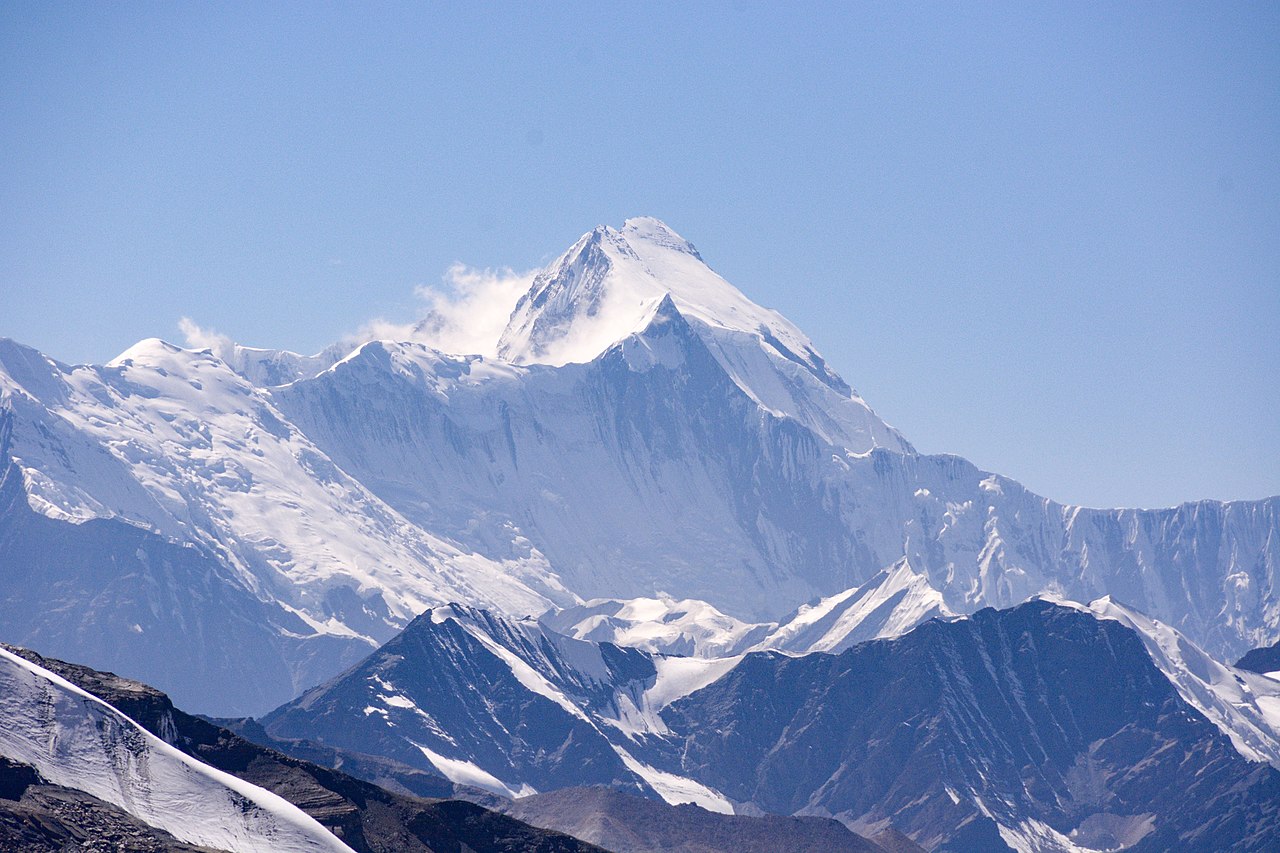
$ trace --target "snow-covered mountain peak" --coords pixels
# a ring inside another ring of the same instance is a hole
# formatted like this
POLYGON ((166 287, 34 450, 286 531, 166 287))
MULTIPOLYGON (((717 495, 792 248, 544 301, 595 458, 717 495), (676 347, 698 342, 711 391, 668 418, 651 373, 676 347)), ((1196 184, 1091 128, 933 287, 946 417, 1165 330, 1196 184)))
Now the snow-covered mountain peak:
POLYGON ((941 593, 930 585, 927 577, 915 569, 906 556, 861 585, 802 606, 781 621, 778 627, 756 646, 757 650, 771 649, 801 654, 817 651, 835 653, 867 640, 901 636, 928 619, 956 615, 947 606, 941 593))
POLYGON ((339 342, 314 355, 303 355, 290 351, 250 347, 234 344, 214 350, 213 353, 227 363, 233 370, 259 387, 279 386, 316 375, 346 355, 349 348, 344 342, 339 342))
POLYGON ((523 624, 537 628, 537 621, 533 616, 517 617, 496 614, 486 609, 459 602, 448 602, 425 610, 415 621, 437 625, 452 620, 464 626, 480 626, 487 631, 491 626, 500 624, 508 627, 523 624))
POLYGON ((743 622, 723 613, 705 601, 690 599, 677 599, 660 593, 657 597, 642 597, 628 600, 599 598, 566 608, 551 610, 541 616, 540 621, 558 633, 579 639, 637 648, 653 654, 708 658, 728 657, 755 645, 774 625, 743 622))
POLYGON ((186 352, 197 354, 204 352, 211 355, 208 351, 189 351, 156 337, 141 339, 108 362, 106 366, 111 367, 126 366, 136 362, 149 365, 167 361, 186 352))
POLYGON ((759 307, 706 265, 693 245, 656 218, 629 218, 620 230, 602 225, 584 235, 565 253, 536 276, 530 290, 519 300, 499 343, 499 354, 510 361, 558 364, 589 361, 617 341, 636 330, 657 300, 668 294, 683 316, 717 327, 774 338, 802 361, 813 355, 811 344, 801 331, 775 311, 759 307))
POLYGON ((641 322, 641 327, 632 334, 613 345, 610 349, 619 348, 632 371, 643 372, 659 365, 671 369, 677 368, 684 360, 684 347, 695 339, 688 323, 679 311, 668 292, 652 304, 641 322))
POLYGON ((290 351, 247 347, 225 340, 210 346, 180 346, 152 336, 139 341, 105 364, 109 368, 147 368, 166 373, 211 367, 228 370, 254 387, 263 388, 282 385, 315 375, 343 357, 349 348, 341 344, 336 344, 315 355, 305 356, 290 351))
POLYGON ((665 248, 689 254, 701 261, 701 256, 695 246, 656 217, 638 217, 626 219, 620 232, 629 242, 644 241, 665 248))
POLYGON ((529 290, 520 297, 495 349, 500 358, 511 363, 559 365, 590 362, 617 343, 649 327, 655 316, 680 315, 736 384, 769 412, 792 417, 811 427, 822 439, 859 453, 881 446, 899 452, 914 452, 902 436, 882 422, 844 380, 828 367, 804 333, 778 312, 757 305, 708 266, 693 245, 657 219, 628 219, 620 230, 603 225, 582 236, 571 248, 535 276, 529 290))

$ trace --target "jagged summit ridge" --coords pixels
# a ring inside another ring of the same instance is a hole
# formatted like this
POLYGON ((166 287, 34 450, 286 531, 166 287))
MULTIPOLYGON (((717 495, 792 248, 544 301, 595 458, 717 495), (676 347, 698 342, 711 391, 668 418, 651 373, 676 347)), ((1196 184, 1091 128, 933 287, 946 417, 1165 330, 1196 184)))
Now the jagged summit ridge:
MULTIPOLYGON (((517 298, 504 328, 492 339, 487 331, 467 339, 474 349, 458 350, 456 340, 440 339, 438 326, 446 322, 434 309, 403 333, 402 343, 415 342, 451 355, 481 355, 490 363, 555 366, 591 362, 631 336, 642 333, 659 316, 681 315, 735 384, 772 415, 797 419, 826 441, 858 454, 878 447, 907 454, 916 452, 899 432, 883 422, 846 381, 831 368, 802 331, 777 311, 759 306, 713 270, 692 243, 655 217, 628 218, 620 229, 603 224, 582 235, 568 250, 534 276, 529 288, 517 298), (659 311, 664 298, 671 304, 659 311)), ((258 389, 280 387, 311 378, 345 360, 370 341, 362 337, 347 338, 314 355, 242 346, 223 336, 206 333, 190 324, 199 333, 191 351, 214 356, 258 389)), ((179 348, 153 337, 133 346, 110 364, 141 356, 145 362, 172 357, 179 348)), ((484 312, 492 318, 501 307, 486 306, 484 312)))

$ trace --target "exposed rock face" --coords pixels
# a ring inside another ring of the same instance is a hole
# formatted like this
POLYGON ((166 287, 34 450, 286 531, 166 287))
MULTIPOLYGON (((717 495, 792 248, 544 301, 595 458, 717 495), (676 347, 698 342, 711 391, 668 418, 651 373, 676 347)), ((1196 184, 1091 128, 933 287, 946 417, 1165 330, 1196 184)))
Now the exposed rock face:
POLYGON ((959 622, 929 622, 900 639, 869 642, 837 655, 751 655, 722 679, 672 705, 663 716, 677 736, 670 754, 688 773, 732 797, 778 813, 805 811, 839 815, 856 827, 888 820, 928 848, 997 830, 1006 842, 1039 837, 1038 850, 1072 842, 1096 850, 1128 845, 1140 850, 1266 849, 1280 842, 1280 772, 1242 759, 1222 733, 1187 705, 1153 665, 1135 634, 1118 624, 1040 601, 1003 611, 985 610, 959 622))
POLYGON ((308 738, 344 749, 385 756, 418 768, 447 773, 456 783, 476 785, 507 797, 584 784, 610 785, 638 793, 653 793, 652 789, 610 744, 609 729, 600 716, 616 717, 620 696, 636 698, 656 672, 646 653, 560 637, 533 622, 511 622, 485 612, 457 605, 428 611, 388 644, 338 678, 312 690, 264 718, 263 725, 274 738, 308 738))
POLYGON ((1262 648, 1253 649, 1248 652, 1236 662, 1235 667, 1257 673, 1266 674, 1280 672, 1280 643, 1262 648))

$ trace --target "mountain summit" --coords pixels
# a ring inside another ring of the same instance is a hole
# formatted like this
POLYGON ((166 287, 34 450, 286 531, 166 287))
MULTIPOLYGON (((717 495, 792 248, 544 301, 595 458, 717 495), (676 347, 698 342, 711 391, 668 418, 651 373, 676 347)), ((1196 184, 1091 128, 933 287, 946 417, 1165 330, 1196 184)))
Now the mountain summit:
POLYGON ((559 364, 590 361, 613 343, 634 332, 655 303, 669 293, 678 309, 688 318, 722 329, 767 336, 821 376, 841 385, 840 380, 826 369, 801 331, 775 311, 759 307, 709 267, 694 246, 661 221, 653 218, 628 219, 620 230, 602 225, 583 235, 572 247, 536 276, 531 289, 521 297, 499 342, 498 355, 511 362, 559 364))
POLYGON ((579 238, 572 247, 535 276, 531 287, 518 301, 496 347, 499 358, 513 363, 561 365, 591 361, 617 342, 643 330, 667 296, 739 387, 772 412, 799 418, 826 439, 860 453, 876 447, 911 453, 907 440, 879 419, 849 385, 828 366, 806 335, 778 312, 755 304, 707 265, 694 245, 655 217, 628 218, 621 229, 601 225, 579 238))

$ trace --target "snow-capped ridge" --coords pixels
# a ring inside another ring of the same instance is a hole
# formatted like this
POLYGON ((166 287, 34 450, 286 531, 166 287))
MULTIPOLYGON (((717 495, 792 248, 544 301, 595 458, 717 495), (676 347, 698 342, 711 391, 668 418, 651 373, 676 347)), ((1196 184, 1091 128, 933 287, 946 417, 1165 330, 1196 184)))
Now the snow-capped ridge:
POLYGON ((662 221, 654 217, 643 216, 626 219, 620 231, 624 236, 641 240, 690 255, 703 262, 702 257, 694 245, 673 230, 662 221))
POLYGON ((946 604, 943 597, 905 557, 859 586, 806 603, 776 622, 750 623, 730 617, 705 601, 667 597, 629 599, 595 599, 576 606, 548 611, 539 620, 558 632, 579 639, 617 644, 658 654, 709 659, 734 657, 748 652, 778 651, 792 656, 820 652, 835 654, 864 641, 901 636, 933 617, 951 618, 956 615, 946 604))
POLYGON ((941 593, 930 585, 926 576, 913 568, 908 558, 904 557, 892 566, 878 573, 862 585, 802 606, 785 618, 752 650, 775 650, 798 654, 813 652, 837 653, 863 641, 901 636, 928 619, 956 615, 947 606, 941 593))
POLYGON ((305 355, 286 350, 250 347, 233 343, 229 352, 213 352, 220 357, 236 372, 258 387, 272 387, 284 385, 313 376, 330 366, 347 352, 349 346, 343 342, 338 342, 313 355, 305 355))
POLYGON ((484 608, 454 602, 432 608, 417 619, 435 626, 453 621, 509 666, 525 687, 550 699, 580 717, 581 712, 564 691, 563 678, 580 688, 607 683, 610 679, 609 667, 596 645, 551 631, 532 616, 517 618, 496 613, 484 608))
POLYGON ((373 385, 387 376, 403 379, 441 394, 454 384, 474 384, 497 378, 516 378, 530 369, 479 355, 446 353, 420 342, 380 339, 364 342, 317 375, 358 374, 361 383, 373 385))
POLYGON ((280 796, 197 761, 159 739, 109 705, 48 670, 0 648, 0 754, 32 766, 49 782, 89 793, 186 842, 238 853, 273 853, 277 851, 351 853, 350 849, 311 817, 280 796))
POLYGON ((0 406, 13 406, 13 394, 19 394, 36 399, 45 399, 59 404, 65 400, 64 389, 55 377, 72 370, 70 366, 54 359, 33 348, 9 338, 0 338, 0 406))
POLYGON ((657 654, 687 657, 710 658, 732 655, 753 644, 773 627, 772 623, 760 624, 747 623, 727 615, 705 601, 660 596, 631 599, 595 599, 576 606, 549 611, 538 618, 542 623, 561 634, 593 642, 608 642, 657 654))
POLYGON ((1138 634, 1156 667, 1169 679, 1183 699, 1207 718, 1229 738, 1237 751, 1246 758, 1280 767, 1280 682, 1218 662, 1176 629, 1116 601, 1109 594, 1086 605, 1050 596, 1039 596, 1044 600, 1125 625, 1138 634))
POLYGON ((279 386, 316 375, 346 355, 350 347, 342 343, 337 343, 314 355, 308 356, 289 351, 244 346, 227 340, 206 346, 181 346, 157 337, 149 337, 137 342, 106 363, 107 368, 147 367, 165 369, 177 362, 187 363, 214 362, 224 366, 251 385, 259 389, 279 386))
POLYGON ((201 327, 187 316, 178 322, 189 349, 207 351, 225 362, 232 370, 260 388, 284 385, 314 375, 346 354, 351 348, 349 340, 338 341, 313 355, 305 355, 288 350, 245 346, 232 340, 229 336, 201 327))

